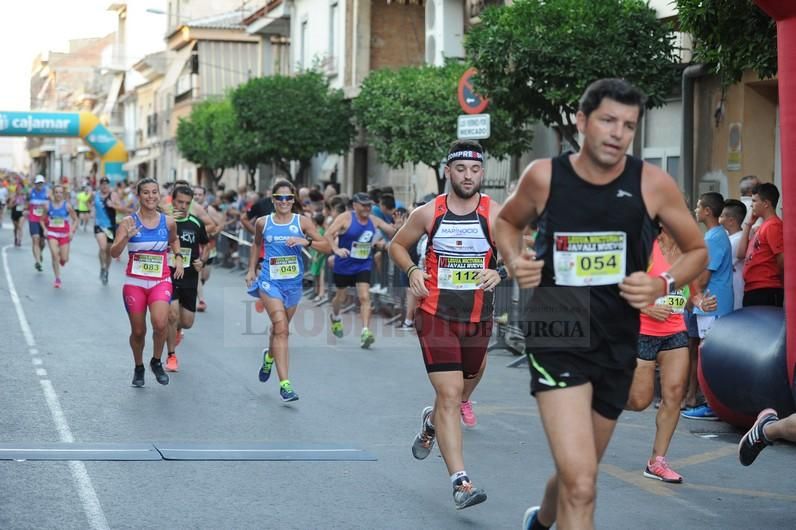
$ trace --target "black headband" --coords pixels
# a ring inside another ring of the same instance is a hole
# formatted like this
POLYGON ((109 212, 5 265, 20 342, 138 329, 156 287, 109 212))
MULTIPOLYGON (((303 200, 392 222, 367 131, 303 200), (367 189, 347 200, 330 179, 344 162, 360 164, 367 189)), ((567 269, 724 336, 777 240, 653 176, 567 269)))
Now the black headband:
POLYGON ((464 160, 483 162, 484 158, 482 153, 478 151, 470 150, 460 150, 458 151, 450 152, 447 157, 447 165, 455 161, 464 160))

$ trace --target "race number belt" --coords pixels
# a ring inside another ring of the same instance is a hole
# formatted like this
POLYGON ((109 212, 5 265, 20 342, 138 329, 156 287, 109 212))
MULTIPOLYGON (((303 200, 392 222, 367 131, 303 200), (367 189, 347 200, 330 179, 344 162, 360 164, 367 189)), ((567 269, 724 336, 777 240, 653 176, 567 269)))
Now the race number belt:
POLYGON ((152 253, 136 253, 131 256, 132 261, 131 268, 131 273, 135 275, 159 279, 163 277, 164 263, 164 255, 152 253))
POLYGON ((65 219, 63 218, 50 218, 49 221, 49 226, 53 228, 64 228, 65 226, 65 219))
MULTIPOLYGON (((182 248, 180 248, 180 253, 184 268, 187 268, 191 266, 191 254, 192 252, 190 247, 182 248)), ((174 257, 171 253, 168 259, 170 267, 177 267, 175 262, 174 257)))
POLYGON ((553 261, 556 285, 565 286, 584 286, 611 285, 620 283, 626 274, 627 235, 623 232, 555 232, 554 237, 554 246, 553 261))
POLYGON ((353 242, 352 244, 350 256, 354 259, 358 259, 363 260, 369 258, 371 251, 371 246, 372 246, 370 242, 353 242))
POLYGON ((484 262, 484 257, 456 257, 440 256, 438 260, 437 282, 439 289, 458 290, 474 290, 478 289, 478 277, 480 272, 485 269, 484 262))
POLYGON ((297 277, 299 273, 298 256, 275 256, 270 258, 269 259, 269 272, 271 280, 282 280, 291 279, 297 277))

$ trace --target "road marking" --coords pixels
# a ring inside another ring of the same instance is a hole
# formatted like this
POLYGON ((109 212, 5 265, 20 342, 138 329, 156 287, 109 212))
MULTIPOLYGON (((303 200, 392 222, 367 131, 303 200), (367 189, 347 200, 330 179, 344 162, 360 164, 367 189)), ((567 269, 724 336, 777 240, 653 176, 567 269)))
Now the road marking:
POLYGON ((758 490, 754 490, 731 488, 701 484, 686 483, 682 485, 687 488, 703 491, 709 491, 734 495, 761 498, 765 498, 788 501, 792 503, 796 503, 796 496, 758 490))
POLYGON ((36 374, 41 377, 46 377, 47 375, 47 373, 45 369, 41 368, 37 368, 36 370, 36 374))
POLYGON ((601 463, 600 470, 605 472, 615 478, 655 495, 669 497, 675 496, 676 493, 659 481, 655 481, 645 477, 639 471, 630 472, 611 464, 601 463))
POLYGON ((737 455, 737 445, 729 445, 720 448, 669 462, 670 467, 680 469, 688 466, 700 464, 733 455, 737 455))
POLYGON ((41 366, 43 363, 41 359, 37 358, 33 358, 32 360, 32 364, 35 366, 41 366))
MULTIPOLYGON (((97 530, 105 530, 110 528, 83 461, 69 461, 69 467, 79 496, 90 527, 97 530)), ((12 245, 7 245, 2 248, 2 261, 10 297, 14 305, 18 319, 19 324, 26 342, 32 353, 35 343, 33 334, 14 284, 9 268, 7 256, 7 250, 12 245)), ((54 388, 49 380, 40 380, 45 399, 62 442, 73 442, 73 437, 54 388)))

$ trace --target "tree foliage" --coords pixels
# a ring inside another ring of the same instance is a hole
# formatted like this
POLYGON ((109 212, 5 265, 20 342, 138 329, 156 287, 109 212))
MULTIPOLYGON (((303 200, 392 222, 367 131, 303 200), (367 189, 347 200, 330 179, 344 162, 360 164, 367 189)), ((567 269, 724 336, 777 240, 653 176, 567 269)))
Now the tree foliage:
POLYGON ((231 167, 238 163, 234 139, 237 128, 234 112, 228 100, 208 100, 194 106, 189 117, 180 119, 177 129, 176 140, 178 148, 184 158, 198 165, 202 169, 210 172, 216 183, 220 180, 226 167, 231 167))
POLYGON ((648 106, 661 106, 675 85, 677 78, 677 57, 671 27, 657 19, 654 11, 643 0, 518 0, 509 6, 489 8, 482 13, 481 23, 468 33, 465 43, 468 56, 479 72, 476 89, 488 96, 499 106, 510 110, 515 123, 536 119, 554 128, 574 146, 578 148, 574 118, 580 97, 588 84, 600 78, 617 77, 627 79, 648 95, 648 106))
POLYGON ((681 30, 690 33, 694 40, 694 59, 711 67, 721 80, 722 86, 726 87, 740 81, 744 70, 753 70, 762 78, 772 78, 777 72, 777 48, 776 23, 751 0, 677 0, 681 30))
POLYGON ((347 150, 355 133, 350 106, 341 90, 331 90, 324 76, 316 72, 308 72, 293 76, 272 76, 252 79, 234 90, 230 96, 247 151, 246 156, 251 162, 273 162, 286 174, 290 174, 290 161, 299 161, 297 181, 303 182, 312 157, 322 152, 341 153, 347 150))
MULTIPOLYGON (((364 127, 382 162, 392 167, 400 167, 407 163, 422 163, 435 170, 439 192, 444 191, 444 176, 440 174, 439 167, 456 135, 458 116, 463 113, 457 99, 458 80, 467 68, 464 64, 450 63, 443 67, 423 66, 404 67, 398 70, 381 69, 371 72, 362 85, 360 94, 354 102, 354 110, 359 123, 364 127)), ((521 153, 529 148, 533 137, 530 129, 513 121, 511 115, 490 104, 486 111, 491 114, 491 138, 481 141, 489 154, 498 157, 521 153)))

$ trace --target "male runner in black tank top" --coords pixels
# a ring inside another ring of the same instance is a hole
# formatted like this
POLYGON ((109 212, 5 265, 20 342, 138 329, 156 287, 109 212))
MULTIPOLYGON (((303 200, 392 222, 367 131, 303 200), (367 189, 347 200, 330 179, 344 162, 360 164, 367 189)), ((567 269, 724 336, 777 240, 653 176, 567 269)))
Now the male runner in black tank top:
POLYGON ((535 161, 525 171, 514 194, 506 202, 495 225, 496 244, 520 288, 537 287, 525 320, 532 384, 557 471, 548 482, 541 506, 526 511, 525 528, 547 528, 555 522, 560 529, 593 529, 597 469, 619 416, 626 402, 634 371, 639 327, 639 309, 695 278, 707 265, 707 253, 701 235, 674 180, 661 169, 625 154, 631 144, 643 110, 646 98, 628 82, 608 78, 589 85, 581 100, 576 123, 584 138, 580 153, 535 161), (658 220, 672 235, 684 255, 667 272, 656 278, 645 274, 658 220), (534 250, 522 248, 522 230, 533 220, 539 220, 539 233, 534 250))

